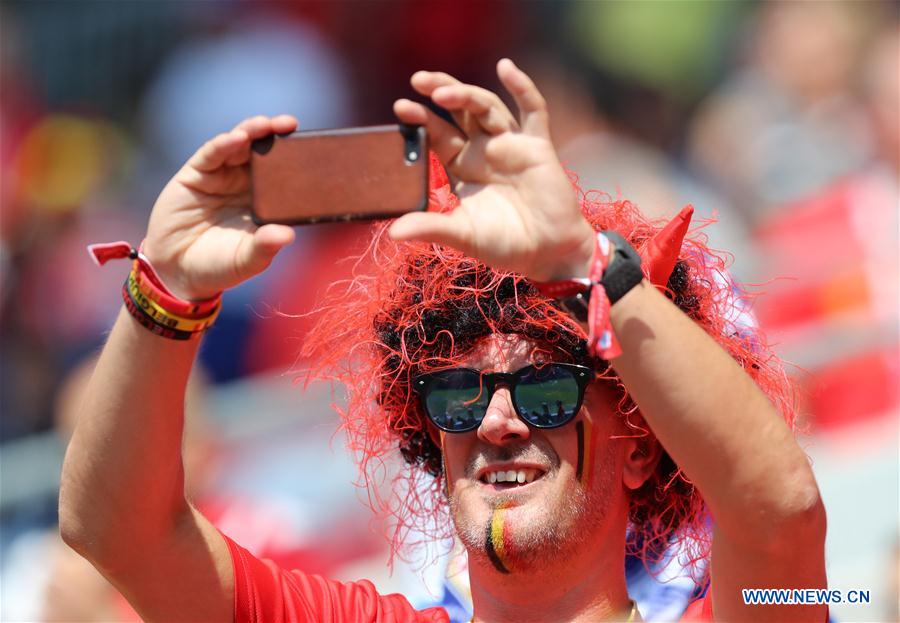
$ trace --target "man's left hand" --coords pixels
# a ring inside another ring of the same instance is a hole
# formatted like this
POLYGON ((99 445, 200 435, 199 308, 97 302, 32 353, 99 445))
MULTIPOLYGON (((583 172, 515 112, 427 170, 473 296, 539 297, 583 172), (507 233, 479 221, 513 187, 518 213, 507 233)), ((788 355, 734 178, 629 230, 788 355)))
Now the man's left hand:
POLYGON ((540 281, 586 276, 594 245, 594 231, 581 213, 573 186, 560 163, 550 137, 546 102, 530 78, 506 58, 497 63, 497 74, 519 109, 518 120, 495 93, 473 85, 464 84, 444 73, 419 71, 410 78, 414 89, 451 113, 460 129, 438 117, 424 105, 404 99, 396 101, 393 109, 401 122, 426 126, 431 146, 456 182, 454 190, 460 199, 460 207, 448 213, 417 212, 405 215, 392 224, 389 233, 395 240, 420 240, 451 246, 497 269, 515 271, 540 281))

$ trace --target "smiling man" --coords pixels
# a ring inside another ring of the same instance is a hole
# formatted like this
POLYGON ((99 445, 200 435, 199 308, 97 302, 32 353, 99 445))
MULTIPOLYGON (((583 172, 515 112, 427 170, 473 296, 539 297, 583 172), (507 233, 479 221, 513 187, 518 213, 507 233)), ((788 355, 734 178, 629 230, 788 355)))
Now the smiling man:
MULTIPOLYGON (((590 545, 615 542, 625 535, 622 521, 606 521, 615 511, 615 459, 608 443, 593 448, 585 444, 584 430, 587 422, 598 439, 612 439, 617 431, 610 400, 595 384, 582 401, 581 396, 594 378, 591 368, 549 362, 538 368, 532 362, 535 345, 515 336, 492 336, 486 339, 470 360, 469 382, 438 372, 448 382, 478 388, 474 370, 495 370, 499 373, 513 373, 510 388, 498 388, 488 402, 476 435, 445 435, 442 445, 448 479, 452 484, 451 509, 458 536, 471 554, 501 573, 540 575, 553 567, 547 561, 564 561, 577 566, 580 553, 590 553, 592 558, 603 550, 590 545), (564 414, 554 429, 534 430, 522 419, 509 414, 524 408, 541 415, 549 412, 547 399, 564 414), (586 487, 588 475, 594 473, 594 460, 598 460, 597 471, 603 476, 596 487, 586 487), (618 538, 610 539, 610 529, 618 538)), ((599 560, 591 560, 584 577, 603 570, 599 560)))
MULTIPOLYGON (((375 505, 397 518, 396 549, 410 527, 444 537, 455 531, 467 549, 476 621, 571 621, 640 620, 626 590, 622 560, 628 550, 649 563, 675 545, 695 560, 709 560, 710 592, 691 609, 701 620, 825 621, 825 606, 744 606, 740 588, 824 588, 825 514, 808 461, 791 436, 789 391, 782 372, 753 327, 740 321, 732 288, 720 275, 724 265, 695 238, 684 241, 689 211, 662 229, 622 202, 609 203, 577 196, 550 143, 545 102, 529 78, 506 59, 497 73, 520 110, 515 117, 495 94, 436 72, 418 72, 412 87, 455 115, 454 127, 415 102, 399 99, 394 110, 402 122, 426 125, 434 151, 457 182, 453 191, 436 175, 430 212, 409 214, 375 233, 370 274, 359 275, 344 294, 324 302, 322 317, 305 346, 305 354, 321 361, 321 375, 344 381, 349 395, 342 422, 370 480, 397 449, 410 466, 395 498, 375 505)), ((249 221, 247 164, 252 139, 295 129, 295 119, 259 117, 206 143, 164 189, 154 208, 143 248, 124 292, 125 306, 104 349, 65 461, 60 506, 62 536, 118 587, 145 619, 164 621, 446 621, 447 613, 439 607, 417 612, 402 595, 378 595, 369 581, 341 584, 257 559, 210 524, 184 497, 180 450, 184 388, 202 331, 215 317, 218 293, 264 270, 276 252, 294 239, 291 228, 249 221)))

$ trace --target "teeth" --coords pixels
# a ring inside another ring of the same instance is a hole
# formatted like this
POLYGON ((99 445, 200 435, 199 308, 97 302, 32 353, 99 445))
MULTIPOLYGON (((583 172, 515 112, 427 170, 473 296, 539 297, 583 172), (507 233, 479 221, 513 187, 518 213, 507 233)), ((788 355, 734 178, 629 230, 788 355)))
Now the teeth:
POLYGON ((540 470, 530 469, 522 469, 520 470, 502 470, 489 472, 483 476, 484 481, 491 484, 508 482, 513 483, 524 484, 533 482, 540 470))

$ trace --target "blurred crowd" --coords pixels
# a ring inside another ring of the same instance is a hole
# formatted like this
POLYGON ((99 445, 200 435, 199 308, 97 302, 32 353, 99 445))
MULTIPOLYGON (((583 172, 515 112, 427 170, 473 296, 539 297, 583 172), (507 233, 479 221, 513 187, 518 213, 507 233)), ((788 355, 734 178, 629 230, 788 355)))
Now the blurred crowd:
MULTIPOLYGON (((508 55, 533 76, 549 102, 554 143, 582 186, 636 202, 648 215, 667 217, 691 202, 713 246, 733 253, 732 272, 754 298, 754 312, 797 380, 806 438, 830 516, 829 575, 835 588, 871 588, 873 604, 834 609, 836 620, 897 619, 898 415, 900 408, 898 181, 900 170, 900 5, 896 1, 541 2, 447 0, 374 2, 35 2, 7 0, 0 7, 0 407, 2 620, 112 620, 129 617, 125 602, 61 545, 54 533, 59 462, 92 362, 118 310, 126 266, 94 267, 84 249, 89 242, 140 241, 155 195, 202 142, 252 114, 293 113, 305 129, 389 123, 393 99, 412 96, 407 78, 417 69, 437 69, 496 90, 495 61, 508 55)), ((245 546, 288 563, 346 578, 365 575, 409 592, 417 572, 384 575, 385 548, 351 485, 355 472, 334 431, 328 390, 304 393, 290 384, 296 353, 317 295, 351 269, 345 261, 365 243, 366 225, 299 228, 297 241, 264 274, 225 295, 224 311, 202 346, 188 445, 197 500, 245 546)))

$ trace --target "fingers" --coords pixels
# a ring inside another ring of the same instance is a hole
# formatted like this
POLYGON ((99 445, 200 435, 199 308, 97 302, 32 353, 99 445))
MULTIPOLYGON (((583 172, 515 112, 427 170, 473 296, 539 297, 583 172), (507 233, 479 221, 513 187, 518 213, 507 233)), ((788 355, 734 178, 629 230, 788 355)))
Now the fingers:
POLYGON ((446 164, 450 162, 455 158, 466 143, 466 138, 458 129, 439 117, 425 106, 407 99, 399 99, 394 104, 394 111, 400 121, 405 123, 425 126, 428 136, 429 148, 435 151, 442 162, 446 164))
POLYGON ((463 84, 459 80, 443 72, 417 71, 410 79, 411 86, 420 94, 429 98, 434 90, 442 86, 455 85, 463 84))
POLYGON ((474 238, 470 222, 463 218, 458 210, 448 213, 413 212, 399 218, 389 227, 388 234, 392 239, 400 241, 415 240, 434 243, 455 248, 470 255, 474 238))
POLYGON ((187 166, 202 172, 211 172, 223 166, 227 160, 240 153, 248 139, 247 133, 239 128, 229 132, 220 134, 205 143, 188 161, 187 166))
POLYGON ((290 132, 296 129, 297 123, 296 119, 289 115, 280 115, 273 118, 258 116, 244 120, 232 130, 218 135, 203 145, 186 164, 201 172, 211 172, 223 166, 237 166, 245 163, 249 160, 250 152, 250 145, 252 141, 274 133, 283 133, 290 132))
POLYGON ((518 129, 518 124, 506 106, 494 92, 472 85, 457 84, 441 86, 433 91, 431 97, 435 103, 453 112, 463 111, 469 114, 478 124, 480 130, 488 134, 494 135, 509 131, 518 129))
POLYGON ((244 130, 249 136, 252 141, 269 135, 273 133, 279 133, 290 132, 296 129, 297 125, 297 121, 293 116, 287 115, 279 115, 275 117, 268 117, 261 115, 246 119, 238 124, 235 129, 244 130))
POLYGON ((273 132, 280 134, 292 132, 296 130, 298 126, 298 121, 294 116, 285 114, 275 116, 271 120, 273 132))
POLYGON ((547 109, 545 100, 529 76, 522 71, 509 59, 505 58, 500 60, 497 65, 497 73, 501 82, 514 99, 519 110, 520 116, 519 122, 522 129, 525 133, 549 139, 549 125, 547 109))
MULTIPOLYGON (((418 71, 411 78, 411 84, 416 91, 422 95, 431 98, 434 91, 440 87, 463 85, 460 81, 445 72, 440 72, 418 71)), ((480 128, 475 120, 464 110, 449 110, 457 124, 465 133, 470 135, 479 131, 480 128)))
POLYGON ((515 119, 497 95, 488 90, 472 85, 465 84, 446 73, 438 72, 418 71, 411 77, 411 84, 415 90, 450 111, 461 128, 469 135, 476 132, 484 132, 495 135, 518 127, 515 119))
POLYGON ((245 120, 236 126, 235 130, 242 130, 248 134, 248 140, 244 148, 238 151, 228 158, 225 164, 229 166, 236 166, 246 164, 249 160, 252 141, 274 134, 288 133, 297 129, 297 120, 291 115, 279 115, 272 118, 260 115, 245 120))
POLYGON ((257 274, 269 266, 275 255, 284 247, 293 242, 295 235, 293 228, 285 225, 267 224, 258 228, 253 235, 239 250, 239 265, 244 266, 248 272, 248 276, 257 274))
MULTIPOLYGON (((411 86, 421 95, 431 98, 433 92, 440 87, 445 86, 461 85, 462 83, 455 78, 443 72, 417 71, 410 79, 411 86)), ((456 123, 465 133, 470 134, 479 130, 473 123, 468 114, 463 111, 450 111, 456 123)))
POLYGON ((287 225, 267 224, 259 227, 254 234, 254 245, 262 251, 274 253, 292 242, 295 237, 295 232, 293 228, 287 225))
POLYGON ((419 71, 411 77, 411 84, 415 90, 451 112, 459 125, 469 135, 478 131, 493 135, 521 129, 530 134, 549 139, 549 127, 546 102, 530 77, 519 69, 510 59, 502 59, 497 66, 498 78, 514 99, 519 110, 518 122, 496 93, 479 87, 465 84, 446 73, 419 71))

